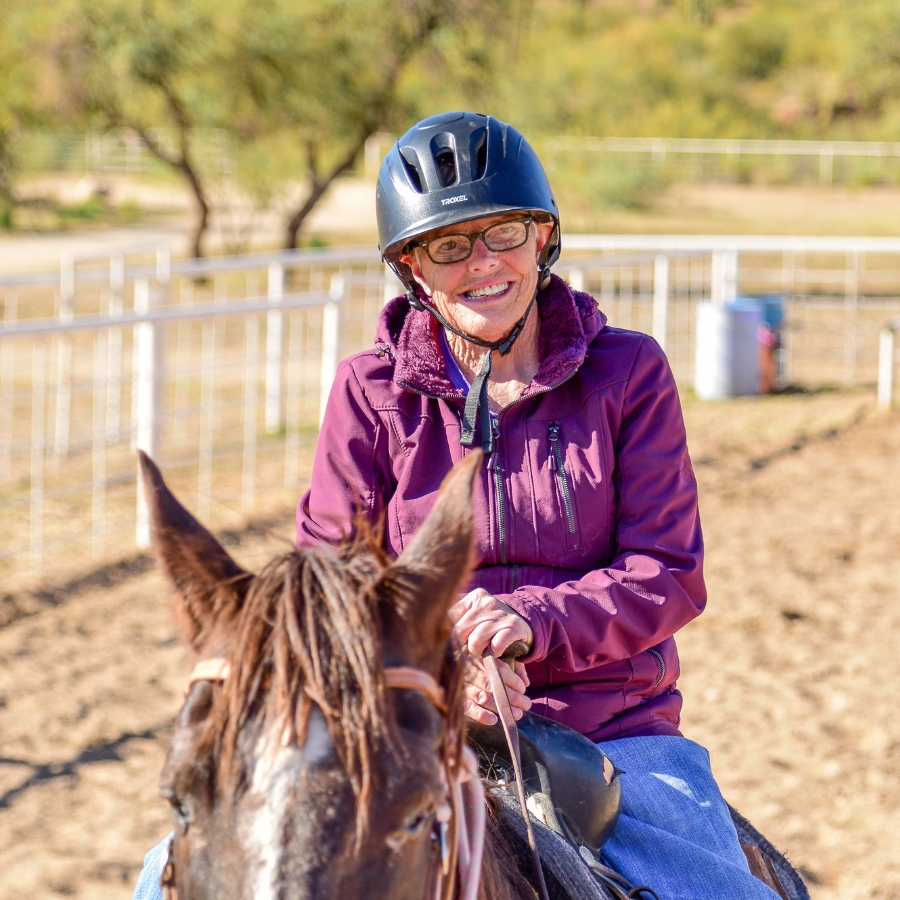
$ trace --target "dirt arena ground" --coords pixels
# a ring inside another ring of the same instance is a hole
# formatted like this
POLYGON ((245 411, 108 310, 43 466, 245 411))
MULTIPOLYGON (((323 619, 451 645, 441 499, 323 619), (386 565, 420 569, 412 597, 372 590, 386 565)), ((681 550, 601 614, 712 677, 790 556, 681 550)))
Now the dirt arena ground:
MULTIPOLYGON (((900 717, 898 713, 897 645, 900 627, 900 414, 877 414, 869 393, 824 393, 765 398, 717 405, 685 402, 708 547, 709 609, 681 634, 686 735, 710 747, 714 768, 727 797, 780 846, 807 875, 814 900, 900 899, 900 717)), ((139 558, 41 594, 16 598, 0 632, 0 900, 65 896, 95 900, 128 899, 144 852, 168 831, 168 813, 156 794, 156 783, 185 676, 185 656, 169 615, 166 589, 157 573, 139 558)), ((250 529, 233 540, 233 553, 246 565, 259 565, 279 540, 250 529)), ((287 514, 281 534, 291 534, 287 514)))

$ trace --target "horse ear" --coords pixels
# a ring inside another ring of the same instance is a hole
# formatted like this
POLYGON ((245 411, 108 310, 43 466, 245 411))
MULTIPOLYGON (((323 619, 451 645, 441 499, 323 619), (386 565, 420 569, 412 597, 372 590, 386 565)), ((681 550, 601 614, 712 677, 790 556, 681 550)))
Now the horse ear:
POLYGON ((138 451, 143 488, 150 513, 156 555, 163 569, 176 588, 176 615, 187 640, 198 653, 216 626, 231 621, 241 606, 252 576, 235 563, 216 538, 185 509, 167 487, 157 466, 143 451, 138 451))
POLYGON ((474 450, 455 466, 443 481, 435 506, 406 549, 384 574, 385 583, 394 585, 395 608, 407 629, 414 624, 417 646, 426 653, 444 645, 449 635, 450 627, 447 610, 458 599, 458 593, 471 568, 474 532, 472 506, 472 488, 483 457, 481 450, 474 450))

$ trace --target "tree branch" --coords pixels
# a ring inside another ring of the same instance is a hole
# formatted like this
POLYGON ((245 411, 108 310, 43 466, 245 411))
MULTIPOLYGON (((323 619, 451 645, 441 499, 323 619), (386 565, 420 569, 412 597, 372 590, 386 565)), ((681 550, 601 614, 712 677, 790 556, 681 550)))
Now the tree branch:
POLYGON ((296 249, 298 233, 305 219, 316 205, 332 182, 338 177, 353 166, 368 137, 374 132, 374 126, 366 129, 363 135, 341 161, 329 172, 322 178, 314 174, 311 189, 304 203, 290 219, 286 228, 285 249, 296 249))
POLYGON ((198 171, 192 160, 188 138, 189 119, 177 97, 163 79, 159 77, 154 84, 163 94, 178 129, 180 153, 176 156, 167 152, 160 142, 154 138, 142 127, 131 125, 149 151, 161 161, 180 172, 186 179, 193 195, 197 208, 197 213, 192 240, 192 253, 195 258, 203 257, 202 241, 208 225, 210 205, 198 171))

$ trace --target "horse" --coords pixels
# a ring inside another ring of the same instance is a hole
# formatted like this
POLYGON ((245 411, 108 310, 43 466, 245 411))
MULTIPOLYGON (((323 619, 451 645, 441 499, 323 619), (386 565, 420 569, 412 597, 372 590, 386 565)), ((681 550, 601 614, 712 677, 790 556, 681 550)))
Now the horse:
MULTIPOLYGON (((427 519, 397 560, 390 560, 370 525, 360 518, 354 536, 338 548, 291 549, 270 561, 257 575, 244 570, 170 492, 154 462, 140 453, 141 478, 149 507, 157 557, 175 590, 175 615, 192 657, 191 672, 161 777, 161 794, 169 803, 175 828, 161 880, 169 900, 350 900, 534 900, 535 892, 549 897, 542 870, 548 848, 559 856, 555 896, 654 896, 650 888, 632 886, 579 850, 591 870, 602 873, 603 889, 566 869, 571 848, 544 832, 540 860, 529 833, 534 888, 522 873, 529 865, 503 817, 504 799, 482 793, 478 762, 466 744, 462 702, 465 656, 454 640, 447 613, 471 570, 474 535, 471 491, 483 454, 474 450, 450 472, 427 519)), ((809 900, 799 873, 748 821, 730 811, 752 872, 785 900, 809 900)), ((595 766, 606 778, 598 809, 617 793, 604 757, 595 766)), ((577 767, 561 774, 582 786, 577 767)), ((563 742, 580 741, 595 749, 572 731, 563 742)))
POLYGON ((453 638, 447 614, 470 570, 473 542, 471 491, 482 453, 472 452, 448 475, 431 514, 397 560, 389 560, 370 528, 360 521, 355 537, 339 548, 291 549, 270 561, 257 575, 244 570, 170 492, 154 462, 141 453, 141 476, 151 515, 157 558, 175 589, 175 616, 192 655, 192 671, 161 778, 161 793, 170 806, 175 827, 162 880, 167 896, 179 900, 275 900, 333 900, 360 897, 399 900, 465 896, 485 900, 534 900, 494 817, 488 815, 484 842, 471 835, 479 792, 460 803, 460 784, 479 782, 464 744, 462 701, 464 658, 453 638))

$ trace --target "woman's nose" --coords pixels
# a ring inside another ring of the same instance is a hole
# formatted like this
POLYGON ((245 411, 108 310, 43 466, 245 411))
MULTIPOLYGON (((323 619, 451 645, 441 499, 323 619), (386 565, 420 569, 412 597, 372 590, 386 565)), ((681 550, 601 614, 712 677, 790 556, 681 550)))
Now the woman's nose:
POLYGON ((499 264, 498 254, 494 251, 490 250, 485 243, 483 237, 478 237, 474 243, 472 251, 468 261, 470 270, 475 271, 479 271, 492 268, 499 264))

